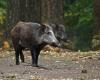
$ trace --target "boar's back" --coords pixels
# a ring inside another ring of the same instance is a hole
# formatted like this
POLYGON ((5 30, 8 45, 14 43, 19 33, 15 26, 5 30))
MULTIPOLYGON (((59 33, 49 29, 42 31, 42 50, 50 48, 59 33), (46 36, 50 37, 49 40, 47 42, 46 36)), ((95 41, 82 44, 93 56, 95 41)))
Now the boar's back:
POLYGON ((15 40, 17 44, 19 44, 23 46, 24 47, 31 47, 34 43, 34 45, 37 44, 38 44, 38 36, 37 36, 39 32, 39 30, 37 29, 39 29, 41 25, 37 23, 27 22, 21 22, 17 23, 17 25, 12 29, 11 34, 12 40, 15 40))

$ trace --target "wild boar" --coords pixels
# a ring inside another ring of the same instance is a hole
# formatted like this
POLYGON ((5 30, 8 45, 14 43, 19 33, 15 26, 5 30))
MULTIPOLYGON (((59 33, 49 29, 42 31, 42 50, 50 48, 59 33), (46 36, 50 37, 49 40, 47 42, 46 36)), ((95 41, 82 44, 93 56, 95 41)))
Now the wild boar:
POLYGON ((60 46, 60 44, 58 40, 56 38, 53 31, 51 26, 47 24, 42 24, 30 22, 18 22, 15 26, 11 31, 11 36, 13 44, 15 51, 16 65, 19 65, 19 55, 20 57, 22 62, 24 62, 24 56, 22 50, 25 48, 29 48, 31 52, 32 60, 32 66, 33 66, 37 67, 38 65, 38 57, 42 48, 48 44, 54 46, 60 46))

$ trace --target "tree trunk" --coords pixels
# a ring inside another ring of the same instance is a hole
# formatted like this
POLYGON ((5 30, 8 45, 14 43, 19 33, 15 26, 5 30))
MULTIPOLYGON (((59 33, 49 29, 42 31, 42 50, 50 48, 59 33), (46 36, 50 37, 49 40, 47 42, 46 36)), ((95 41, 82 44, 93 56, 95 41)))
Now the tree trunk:
POLYGON ((41 19, 40 12, 41 14, 40 9, 40 0, 20 0, 20 15, 19 13, 20 17, 20 20, 23 21, 27 21, 36 22, 40 22, 41 19))
POLYGON ((94 2, 93 8, 94 6, 94 12, 93 10, 94 14, 94 23, 93 36, 93 49, 95 50, 100 49, 100 0, 94 0, 93 4, 94 2))
POLYGON ((40 0, 9 0, 8 2, 7 17, 6 25, 6 29, 9 28, 13 27, 18 21, 25 21, 40 22, 41 20, 40 12, 41 14, 40 9, 40 0))
POLYGON ((7 1, 8 3, 7 15, 6 28, 6 29, 15 25, 20 19, 19 13, 20 7, 20 3, 19 5, 20 1, 21 0, 11 0, 7 1))
POLYGON ((100 0, 94 0, 94 33, 97 34, 98 34, 99 31, 100 33, 100 0))
POLYGON ((41 5, 41 22, 57 23, 62 24, 64 23, 64 9, 63 11, 64 0, 42 0, 41 5))
POLYGON ((51 5, 52 6, 51 11, 52 11, 51 14, 51 22, 53 22, 59 24, 63 24, 64 22, 64 9, 63 11, 64 7, 63 9, 64 4, 64 0, 52 0, 51 5))

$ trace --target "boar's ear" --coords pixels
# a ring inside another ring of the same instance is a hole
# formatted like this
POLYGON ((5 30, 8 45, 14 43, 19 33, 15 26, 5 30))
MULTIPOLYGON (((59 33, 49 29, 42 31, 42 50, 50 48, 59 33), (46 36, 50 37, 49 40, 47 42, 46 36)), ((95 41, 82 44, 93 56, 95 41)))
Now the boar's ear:
POLYGON ((41 24, 41 31, 44 32, 45 32, 46 28, 46 25, 45 24, 41 24))
POLYGON ((56 30, 59 30, 59 26, 60 25, 56 24, 55 25, 56 30))
POLYGON ((64 25, 60 24, 56 24, 56 29, 59 30, 64 29, 64 25))
POLYGON ((56 24, 52 23, 50 23, 50 26, 54 29, 52 30, 56 30, 56 24))

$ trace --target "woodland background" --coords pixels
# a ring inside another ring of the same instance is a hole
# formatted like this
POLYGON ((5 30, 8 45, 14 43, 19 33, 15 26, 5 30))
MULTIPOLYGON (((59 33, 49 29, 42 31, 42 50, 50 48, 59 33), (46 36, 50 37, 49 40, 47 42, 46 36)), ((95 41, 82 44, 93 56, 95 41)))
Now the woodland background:
POLYGON ((3 41, 7 40, 10 44, 11 46, 11 42, 9 39, 9 33, 12 27, 19 21, 29 21, 42 23, 44 22, 53 23, 64 24, 65 26, 67 36, 68 34, 68 38, 70 41, 69 43, 65 43, 65 46, 63 47, 73 50, 79 50, 83 51, 96 50, 100 49, 100 13, 100 1, 98 0, 0 0, 0 45, 2 48, 3 42, 3 41))

